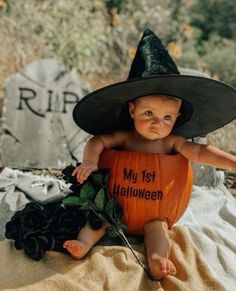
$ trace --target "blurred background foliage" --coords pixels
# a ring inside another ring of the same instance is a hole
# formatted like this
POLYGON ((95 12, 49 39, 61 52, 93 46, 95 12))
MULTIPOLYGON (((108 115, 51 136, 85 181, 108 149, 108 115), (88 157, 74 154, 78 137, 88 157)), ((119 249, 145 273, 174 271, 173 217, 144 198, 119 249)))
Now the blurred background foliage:
MULTIPOLYGON (((78 73, 79 77, 89 81, 94 89, 111 83, 120 81, 125 79, 128 73, 129 66, 134 56, 137 44, 145 28, 150 28, 160 37, 174 59, 178 66, 200 70, 212 77, 226 82, 236 87, 236 9, 235 0, 100 0, 4 0, 0 0, 0 56, 0 63, 1 67, 0 74, 0 99, 4 98, 4 85, 5 79, 35 59, 53 57, 59 59, 69 69, 75 69, 78 73)), ((217 140, 221 139, 222 133, 216 133, 217 140)), ((232 135, 232 127, 229 131, 232 135)), ((230 147, 230 151, 236 151, 230 147)))

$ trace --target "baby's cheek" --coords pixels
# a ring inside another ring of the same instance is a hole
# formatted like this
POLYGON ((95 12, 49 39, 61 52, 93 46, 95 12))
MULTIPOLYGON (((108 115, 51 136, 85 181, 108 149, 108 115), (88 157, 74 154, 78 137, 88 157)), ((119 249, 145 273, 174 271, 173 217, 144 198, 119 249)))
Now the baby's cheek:
POLYGON ((140 128, 144 127, 147 123, 147 121, 143 119, 139 119, 135 121, 135 126, 136 128, 140 128))
POLYGON ((168 121, 165 123, 165 127, 168 128, 172 129, 175 123, 174 121, 168 121))

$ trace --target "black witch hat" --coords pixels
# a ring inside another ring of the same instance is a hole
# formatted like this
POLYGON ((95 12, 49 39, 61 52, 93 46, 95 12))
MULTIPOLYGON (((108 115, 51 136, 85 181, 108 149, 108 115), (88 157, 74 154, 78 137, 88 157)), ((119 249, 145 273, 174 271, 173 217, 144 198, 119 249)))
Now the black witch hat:
POLYGON ((160 40, 153 32, 148 29, 146 29, 139 43, 128 77, 126 81, 113 84, 92 92, 82 99, 75 107, 73 111, 73 116, 74 120, 78 126, 87 132, 94 135, 109 133, 121 129, 130 129, 132 126, 132 121, 129 115, 128 108, 128 102, 138 97, 154 94, 168 95, 182 99, 181 113, 176 122, 173 133, 181 135, 187 138, 203 135, 223 126, 233 120, 236 116, 236 90, 231 86, 204 76, 182 74, 179 70, 160 40))

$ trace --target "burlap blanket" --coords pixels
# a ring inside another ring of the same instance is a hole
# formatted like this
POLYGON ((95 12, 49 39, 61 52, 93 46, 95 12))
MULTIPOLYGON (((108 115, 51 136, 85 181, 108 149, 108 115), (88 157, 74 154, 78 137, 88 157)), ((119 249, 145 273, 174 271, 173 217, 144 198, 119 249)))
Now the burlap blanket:
MULTIPOLYGON (((201 257, 201 253, 195 244, 190 232, 187 228, 180 226, 176 226, 171 231, 172 245, 171 257, 177 268, 178 272, 175 277, 169 276, 158 282, 150 280, 139 266, 128 248, 119 246, 100 246, 94 247, 87 257, 79 261, 73 259, 68 255, 63 254, 51 251, 39 262, 32 261, 21 251, 16 251, 11 242, 6 240, 0 243, 0 255, 1 259, 0 280, 0 286, 1 290, 61 290, 74 290, 87 291, 94 290, 98 291, 102 290, 121 291, 127 290, 132 291, 171 290, 180 291, 189 290, 195 291, 204 290, 225 290, 221 284, 212 274, 207 265, 201 257)), ((140 259, 145 263, 143 243, 134 247, 140 259)))
MULTIPOLYGON (((171 291, 183 290, 199 291, 212 290, 216 291, 225 290, 230 291, 235 290, 236 274, 236 201, 223 184, 224 177, 219 173, 215 184, 211 187, 194 186, 191 199, 189 205, 180 221, 169 231, 172 240, 171 259, 177 267, 177 273, 176 277, 168 276, 158 282, 151 281, 147 276, 127 247, 119 246, 95 246, 85 258, 79 261, 74 260, 71 256, 53 251, 47 252, 43 259, 37 262, 27 257, 23 251, 16 250, 11 240, 4 240, 0 242, 0 290, 64 290, 95 291, 104 290, 141 291, 164 290, 171 291)), ((43 181, 39 183, 39 177, 30 176, 31 180, 20 172, 0 175, 0 208, 5 211, 4 217, 0 217, 1 234, 4 234, 4 225, 6 216, 10 217, 15 210, 23 207, 29 198, 35 200, 35 194, 38 199, 39 195, 35 191, 38 186, 38 192, 46 194, 42 199, 47 201, 52 199, 55 195, 50 191, 55 188, 50 184, 58 181, 43 181), (35 181, 37 186, 35 189, 35 181)), ((141 261, 146 264, 143 244, 133 245, 141 261)))

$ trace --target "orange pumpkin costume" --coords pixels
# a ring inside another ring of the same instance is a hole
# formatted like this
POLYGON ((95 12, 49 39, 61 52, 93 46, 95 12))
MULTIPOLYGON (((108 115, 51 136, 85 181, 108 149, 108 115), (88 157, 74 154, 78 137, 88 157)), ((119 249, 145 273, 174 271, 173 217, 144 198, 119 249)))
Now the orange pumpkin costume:
POLYGON ((156 218, 163 219, 167 218, 168 227, 170 228, 182 215, 188 204, 191 192, 192 182, 192 171, 191 166, 188 160, 180 154, 173 155, 130 151, 120 151, 109 149, 105 149, 102 154, 99 161, 99 168, 105 168, 110 169, 109 186, 109 191, 124 208, 124 212, 122 221, 128 225, 128 233, 137 234, 142 234, 144 223, 156 218))

